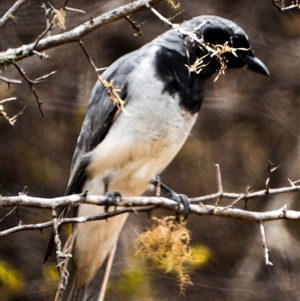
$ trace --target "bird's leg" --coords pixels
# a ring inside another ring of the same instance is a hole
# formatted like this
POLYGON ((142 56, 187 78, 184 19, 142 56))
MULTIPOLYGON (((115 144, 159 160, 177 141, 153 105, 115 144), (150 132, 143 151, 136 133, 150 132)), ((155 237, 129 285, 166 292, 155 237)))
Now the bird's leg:
POLYGON ((109 187, 109 179, 107 176, 104 180, 103 178, 104 190, 104 194, 107 198, 107 206, 106 204, 104 208, 106 213, 107 212, 108 212, 109 207, 112 205, 113 205, 115 210, 116 210, 118 201, 121 199, 121 193, 117 191, 111 192, 108 191, 109 187))
MULTIPOLYGON (((187 219, 190 212, 189 200, 187 196, 183 194, 179 194, 174 191, 170 188, 161 182, 159 176, 157 175, 155 179, 151 181, 151 185, 152 184, 156 187, 158 187, 166 193, 166 194, 170 196, 170 198, 178 204, 178 209, 180 209, 180 204, 182 204, 184 208, 184 220, 186 220, 187 219)), ((177 215, 177 219, 179 220, 179 215, 177 215)))

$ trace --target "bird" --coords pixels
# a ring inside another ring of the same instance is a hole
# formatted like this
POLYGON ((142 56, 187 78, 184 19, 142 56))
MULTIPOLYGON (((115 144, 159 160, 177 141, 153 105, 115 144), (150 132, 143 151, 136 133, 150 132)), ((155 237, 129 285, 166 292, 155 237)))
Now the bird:
MULTIPOLYGON (((244 67, 263 75, 270 75, 266 65, 255 55, 248 38, 243 29, 230 20, 218 16, 202 15, 181 23, 180 27, 187 35, 173 28, 167 31, 139 49, 122 56, 103 72, 102 78, 113 85, 124 102, 124 110, 113 103, 107 90, 101 82, 97 81, 91 93, 86 114, 77 143, 71 165, 70 175, 66 195, 86 192, 91 195, 104 195, 111 192, 119 192, 121 196, 140 196, 153 184, 155 179, 170 163, 185 143, 196 120, 204 97, 206 80, 224 70, 244 67), (214 50, 221 45, 228 48, 219 55, 214 50), (199 69, 192 71, 191 66, 198 60, 199 69)), ((127 218, 127 214, 122 214, 108 219, 76 224, 73 229, 72 237, 69 242, 72 257, 67 259, 68 280, 67 287, 56 295, 56 300, 97 300, 98 292, 89 289, 93 279, 118 240, 120 233, 127 218)), ((104 209, 100 206, 81 204, 77 210, 77 216, 85 216, 103 213, 104 209)))

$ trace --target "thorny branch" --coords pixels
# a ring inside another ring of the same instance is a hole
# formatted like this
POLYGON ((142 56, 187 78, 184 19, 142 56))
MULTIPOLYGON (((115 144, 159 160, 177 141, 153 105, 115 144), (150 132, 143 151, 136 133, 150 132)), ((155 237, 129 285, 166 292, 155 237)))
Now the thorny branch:
POLYGON ((10 86, 10 84, 22 84, 22 81, 14 79, 10 79, 6 77, 2 76, 0 76, 0 81, 1 81, 5 82, 8 86, 9 88, 10 86))
MULTIPOLYGON (((42 229, 50 227, 54 227, 54 240, 56 247, 57 266, 59 270, 61 280, 60 285, 63 290, 68 277, 64 264, 66 258, 71 255, 68 249, 62 250, 59 234, 60 225, 82 223, 97 220, 107 219, 117 215, 128 213, 149 212, 159 208, 163 208, 178 212, 178 204, 172 200, 161 197, 127 197, 121 198, 116 207, 115 201, 111 200, 105 196, 87 195, 87 191, 80 194, 49 199, 32 197, 22 193, 18 196, 10 197, 0 197, 0 208, 9 207, 15 207, 0 220, 1 222, 20 206, 50 209, 52 210, 52 220, 36 224, 22 224, 20 221, 17 226, 4 230, 0 232, 0 237, 6 236, 21 231, 42 229), (108 210, 98 215, 67 218, 61 218, 57 216, 56 209, 60 207, 75 206, 82 203, 115 208, 114 210, 108 210)), ((273 265, 269 260, 269 250, 267 245, 263 222, 279 220, 295 220, 300 221, 300 211, 288 210, 286 205, 279 209, 265 212, 255 212, 234 208, 234 205, 242 199, 246 200, 274 194, 283 193, 300 192, 300 186, 295 185, 298 181, 293 182, 289 180, 291 187, 271 189, 249 193, 249 186, 244 194, 228 193, 224 192, 222 185, 222 181, 220 169, 218 164, 215 165, 216 171, 218 192, 211 195, 190 199, 190 213, 200 215, 210 215, 231 218, 260 223, 260 228, 265 256, 265 261, 267 265, 273 265), (221 198, 235 199, 231 205, 224 207, 219 206, 221 198), (217 206, 211 205, 204 205, 203 201, 218 199, 217 206)), ((180 212, 183 213, 185 208, 180 204, 180 212)), ((267 169, 270 170, 270 163, 267 169)))
MULTIPOLYGON (((255 212, 234 208, 234 205, 241 200, 247 200, 264 196, 269 195, 296 192, 300 192, 300 186, 295 185, 295 182, 289 187, 270 189, 267 194, 265 190, 249 193, 247 189, 244 194, 228 193, 223 191, 219 166, 216 164, 216 170, 218 186, 218 193, 196 198, 190 198, 190 213, 200 215, 211 215, 239 219, 254 222, 263 222, 282 219, 291 220, 300 220, 300 212, 291 210, 287 210, 286 204, 281 209, 265 212, 255 212), (220 199, 221 198, 236 199, 231 205, 225 207, 210 205, 204 205, 203 202, 210 200, 220 199)), ((121 199, 117 205, 119 209, 93 216, 56 219, 38 224, 20 225, 10 229, 0 232, 0 237, 5 236, 19 231, 40 229, 53 226, 58 227, 63 224, 70 223, 80 223, 94 220, 105 219, 121 214, 132 212, 148 212, 158 208, 165 208, 174 211, 178 211, 178 204, 170 199, 159 197, 146 197, 125 197, 121 199)), ((75 206, 82 203, 100 206, 114 206, 115 202, 110 204, 106 196, 85 195, 85 193, 49 199, 33 197, 23 194, 11 197, 0 197, 0 208, 17 206, 50 209, 53 210, 59 207, 71 206, 75 206)), ((180 212, 184 211, 183 205, 180 205, 180 212)))
POLYGON ((300 9, 300 5, 298 0, 294 1, 289 1, 291 2, 289 6, 288 4, 287 7, 284 0, 277 1, 279 0, 271 0, 274 6, 278 8, 280 10, 278 11, 283 11, 296 8, 300 9), (279 1, 280 3, 280 4, 278 3, 279 1))
POLYGON ((16 17, 13 15, 16 13, 27 0, 19 0, 14 3, 14 4, 3 16, 0 20, 0 28, 4 26, 8 21, 16 17))
POLYGON ((15 63, 14 62, 14 66, 20 74, 25 80, 28 84, 30 88, 30 91, 33 93, 37 103, 38 107, 39 110, 43 118, 44 116, 42 109, 42 101, 40 101, 37 93, 34 88, 34 84, 36 84, 42 82, 43 80, 56 73, 56 71, 53 71, 34 80, 29 79, 29 78, 23 70, 15 63))
POLYGON ((272 173, 278 168, 280 167, 278 166, 272 168, 273 165, 274 167, 274 162, 273 164, 270 160, 268 163, 268 168, 267 166, 268 171, 268 175, 266 181, 266 193, 269 193, 270 188, 270 184, 272 173))
MULTIPOLYGON (((68 43, 72 42, 76 42, 84 36, 109 23, 111 23, 144 8, 147 3, 156 4, 162 0, 138 0, 129 4, 119 7, 94 18, 78 26, 73 29, 60 34, 55 35, 43 38, 45 34, 50 30, 46 29, 47 32, 42 33, 42 38, 38 38, 38 40, 30 44, 24 45, 18 48, 10 49, 0 54, 0 66, 7 66, 25 58, 34 55, 33 49, 34 50, 41 53, 42 51, 68 43)), ((62 11, 66 9, 66 1, 62 9, 62 11)))
POLYGON ((134 22, 128 14, 126 17, 125 15, 125 18, 132 26, 136 31, 137 32, 133 35, 138 36, 136 35, 142 36, 142 31, 139 29, 147 22, 144 22, 139 25, 137 25, 135 21, 134 22))
POLYGON ((221 201, 223 194, 222 178, 221 175, 220 168, 218 164, 215 165, 216 171, 217 182, 218 194, 220 194, 220 195, 217 199, 216 203, 215 204, 216 207, 218 207, 220 201, 221 201))
POLYGON ((18 116, 22 114, 26 107, 26 106, 17 114, 12 117, 9 117, 4 108, 3 103, 10 101, 16 100, 18 98, 12 97, 10 98, 1 100, 0 103, 0 114, 10 125, 14 125, 16 121, 18 116))
POLYGON ((268 249, 266 239, 265 232, 264 228, 263 223, 264 222, 260 221, 260 230, 262 238, 263 245, 265 256, 265 261, 266 265, 273 265, 273 263, 269 261, 269 252, 270 250, 268 249))
POLYGON ((13 64, 22 77, 23 77, 28 84, 30 88, 30 90, 33 94, 36 100, 38 107, 39 110, 42 116, 43 118, 44 116, 42 109, 42 103, 39 99, 38 95, 35 90, 34 87, 34 82, 30 80, 22 69, 15 63, 13 64))
POLYGON ((116 89, 113 84, 113 80, 109 81, 102 79, 101 75, 97 72, 102 69, 97 68, 93 61, 84 47, 82 41, 78 41, 79 44, 85 55, 93 67, 95 72, 96 72, 98 79, 105 88, 107 93, 110 98, 111 102, 117 106, 117 108, 122 110, 125 115, 129 116, 130 114, 127 113, 124 107, 125 103, 125 101, 121 99, 121 98, 118 93, 119 91, 120 93, 121 89, 116 89))

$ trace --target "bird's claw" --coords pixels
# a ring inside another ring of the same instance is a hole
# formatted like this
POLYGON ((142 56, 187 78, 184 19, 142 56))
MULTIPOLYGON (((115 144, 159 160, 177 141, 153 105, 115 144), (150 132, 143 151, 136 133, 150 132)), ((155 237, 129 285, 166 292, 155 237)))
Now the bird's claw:
POLYGON ((114 210, 116 210, 117 206, 118 203, 121 198, 121 196, 120 192, 116 191, 114 192, 109 192, 105 193, 106 198, 106 204, 104 208, 105 212, 108 212, 108 210, 110 206, 114 206, 114 210))
MULTIPOLYGON (((176 202, 177 202, 179 211, 180 209, 180 205, 182 204, 184 208, 184 220, 187 220, 188 216, 190 212, 190 204, 189 200, 187 196, 183 194, 178 194, 175 192, 173 190, 170 194, 171 199, 176 202)), ((177 215, 177 219, 179 219, 179 215, 177 215)))
MULTIPOLYGON (((188 220, 187 219, 190 212, 190 204, 189 200, 187 196, 183 194, 179 194, 174 191, 164 184, 160 182, 159 176, 158 176, 150 182, 156 187, 158 187, 159 186, 164 192, 168 194, 173 201, 177 202, 178 206, 178 210, 180 211, 180 205, 182 204, 184 208, 184 220, 188 220)), ((177 213, 177 220, 179 220, 179 213, 177 213)))

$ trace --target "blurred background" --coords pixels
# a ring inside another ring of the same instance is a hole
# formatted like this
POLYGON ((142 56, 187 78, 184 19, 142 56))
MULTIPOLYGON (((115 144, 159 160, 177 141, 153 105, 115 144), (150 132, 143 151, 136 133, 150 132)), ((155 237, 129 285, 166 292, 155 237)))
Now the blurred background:
MULTIPOLYGON (((295 9, 282 12, 275 8, 270 0, 257 1, 185 0, 176 12, 163 2, 154 7, 166 17, 171 17, 183 10, 172 22, 179 23, 198 15, 211 14, 222 16, 235 22, 247 32, 256 54, 269 68, 271 76, 267 77, 245 70, 230 70, 215 83, 212 78, 206 83, 206 97, 200 112, 198 120, 187 142, 176 158, 161 176, 163 182, 178 192, 194 197, 217 192, 214 164, 218 163, 221 169, 224 191, 242 193, 249 184, 253 190, 265 189, 268 160, 280 166, 271 179, 271 188, 289 186, 288 178, 296 182, 300 177, 299 143, 300 109, 299 101, 300 89, 300 11, 295 9)), ((122 232, 111 279, 109 283, 106 300, 162 300, 167 301, 192 300, 274 300, 299 300, 300 290, 300 222, 273 221, 265 224, 265 228, 272 266, 266 266, 258 224, 209 216, 190 216, 187 225, 192 234, 191 246, 200 260, 198 265, 190 268, 193 286, 188 286, 184 295, 180 295, 177 280, 173 275, 163 273, 150 264, 139 261, 134 255, 133 243, 137 232, 141 232, 147 224, 147 213, 131 214, 122 232)), ((0 156, 0 194, 13 196, 24 190, 28 191, 28 195, 49 198, 63 195, 67 183, 72 155, 85 113, 90 91, 98 78, 78 45, 74 43, 47 50, 50 59, 41 61, 35 56, 19 62, 29 78, 34 79, 53 71, 57 72, 35 88, 43 105, 44 118, 42 118, 28 84, 22 79, 22 85, 10 85, 0 82, 0 98, 18 97, 14 102, 5 103, 5 108, 10 117, 17 114, 23 107, 27 106, 13 127, 0 118, 1 133, 0 156)), ((0 301, 52 300, 57 284, 54 258, 44 267, 42 262, 51 229, 21 232, 0 239, 0 301)), ((145 9, 131 16, 138 24, 148 21, 142 28, 143 36, 136 36, 133 27, 124 19, 101 28, 82 39, 87 50, 98 68, 108 66, 122 55, 140 47, 169 29, 149 11, 145 9)), ((1 28, 0 52, 33 42, 46 26, 44 11, 41 7, 44 1, 33 0, 26 3, 17 13, 14 19, 1 28)), ((67 11, 66 26, 68 31, 81 23, 128 2, 118 1, 70 0, 67 6, 84 10, 86 14, 67 11)), ((278 209, 287 204, 288 209, 300 210, 299 193, 267 196, 247 202, 250 211, 264 211, 278 209)), ((19 219, 24 223, 36 223, 51 219, 51 212, 46 210, 20 208, 0 223, 1 230, 17 225, 19 219)), ((2 76, 21 80, 13 65, 2 69, 2 76)), ((1 16, 11 7, 13 0, 0 0, 0 11, 1 16)), ((54 0, 50 3, 56 8, 60 8, 64 1, 54 0)), ((10 210, 1 208, 1 218, 10 210)), ((62 29, 56 28, 50 34, 60 33, 62 29)), ((229 200, 222 200, 221 205, 229 205, 229 200)))

